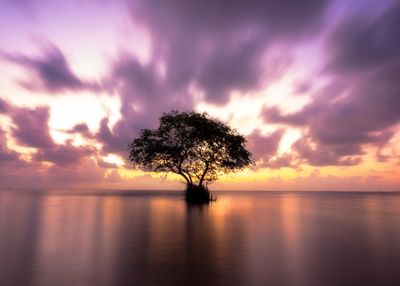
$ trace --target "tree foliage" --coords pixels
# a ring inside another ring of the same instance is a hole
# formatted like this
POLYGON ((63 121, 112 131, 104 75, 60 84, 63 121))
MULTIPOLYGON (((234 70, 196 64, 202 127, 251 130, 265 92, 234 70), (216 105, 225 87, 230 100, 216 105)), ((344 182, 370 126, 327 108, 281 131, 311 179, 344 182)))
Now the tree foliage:
POLYGON ((133 140, 128 148, 130 161, 136 166, 143 170, 155 172, 174 173, 182 176, 185 180, 188 186, 197 186, 201 187, 206 186, 217 179, 219 174, 232 172, 241 170, 253 163, 250 152, 245 149, 246 139, 235 130, 223 123, 209 118, 206 113, 184 112, 172 111, 161 116, 159 128, 154 130, 143 129, 139 137, 133 140))

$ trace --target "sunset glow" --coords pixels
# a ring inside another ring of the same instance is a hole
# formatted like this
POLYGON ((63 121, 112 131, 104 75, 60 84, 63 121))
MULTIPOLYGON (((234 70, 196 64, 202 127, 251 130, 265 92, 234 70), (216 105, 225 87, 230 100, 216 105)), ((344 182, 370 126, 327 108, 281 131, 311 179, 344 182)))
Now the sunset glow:
MULTIPOLYGON (((0 0, 0 188, 31 189, 184 189, 179 176, 166 176, 134 170, 127 160, 127 146, 142 128, 156 128, 161 114, 172 110, 205 112, 235 128, 245 136, 256 165, 242 172, 222 176, 211 188, 219 190, 395 191, 400 191, 400 38, 397 33, 400 26, 400 5, 398 1, 383 0, 364 0, 300 1, 289 9, 287 3, 271 5, 269 1, 245 5, 246 1, 227 2, 225 8, 217 13, 213 1, 177 1, 167 2, 126 0, 78 1, 22 1, 0 0)), ((288 219, 288 236, 292 237, 291 223, 288 219)))

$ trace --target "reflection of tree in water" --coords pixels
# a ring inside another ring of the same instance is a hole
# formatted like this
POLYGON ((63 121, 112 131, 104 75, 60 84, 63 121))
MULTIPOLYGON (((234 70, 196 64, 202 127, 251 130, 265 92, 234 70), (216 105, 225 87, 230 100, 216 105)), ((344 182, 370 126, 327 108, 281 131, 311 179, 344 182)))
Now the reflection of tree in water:
POLYGON ((162 199, 163 207, 152 207, 155 198, 144 199, 139 208, 123 207, 119 240, 118 244, 119 250, 116 259, 115 271, 116 285, 243 285, 243 265, 242 252, 244 246, 241 219, 233 216, 231 221, 224 222, 224 226, 221 230, 217 217, 213 215, 212 206, 186 206, 182 201, 173 199, 162 199))
POLYGON ((187 285, 244 285, 242 273, 243 267, 243 261, 242 257, 244 248, 243 237, 244 234, 239 231, 244 229, 241 224, 242 220, 238 217, 233 217, 227 220, 223 230, 218 223, 217 218, 213 213, 212 206, 192 206, 188 205, 186 211, 186 244, 187 262, 185 266, 186 270, 185 272, 187 285))

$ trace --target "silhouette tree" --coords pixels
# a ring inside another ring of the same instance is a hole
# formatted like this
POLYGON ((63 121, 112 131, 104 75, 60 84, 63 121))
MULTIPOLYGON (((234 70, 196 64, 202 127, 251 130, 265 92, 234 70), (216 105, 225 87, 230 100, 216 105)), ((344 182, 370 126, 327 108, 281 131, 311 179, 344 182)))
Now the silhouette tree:
POLYGON ((208 190, 208 184, 216 180, 220 174, 234 172, 243 169, 253 163, 250 152, 245 149, 246 139, 235 130, 223 123, 212 119, 205 113, 171 111, 161 116, 159 128, 154 130, 142 129, 139 137, 129 144, 129 158, 133 165, 145 171, 172 173, 182 176, 186 182, 186 201, 209 202, 212 198, 208 190))

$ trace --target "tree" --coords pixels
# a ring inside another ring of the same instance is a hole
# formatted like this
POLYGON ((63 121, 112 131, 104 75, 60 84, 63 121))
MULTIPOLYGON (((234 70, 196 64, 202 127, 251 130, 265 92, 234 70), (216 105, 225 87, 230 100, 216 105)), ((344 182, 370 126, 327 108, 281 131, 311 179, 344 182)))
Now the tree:
POLYGON ((186 183, 186 200, 210 201, 211 197, 206 186, 218 178, 220 174, 241 170, 253 163, 250 152, 245 149, 246 139, 235 130, 223 123, 212 119, 205 113, 171 111, 161 116, 159 128, 154 130, 145 129, 141 130, 140 136, 131 142, 128 148, 130 161, 136 166, 145 171, 168 173, 174 173, 183 177, 186 183))

